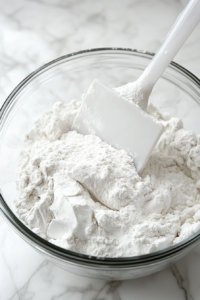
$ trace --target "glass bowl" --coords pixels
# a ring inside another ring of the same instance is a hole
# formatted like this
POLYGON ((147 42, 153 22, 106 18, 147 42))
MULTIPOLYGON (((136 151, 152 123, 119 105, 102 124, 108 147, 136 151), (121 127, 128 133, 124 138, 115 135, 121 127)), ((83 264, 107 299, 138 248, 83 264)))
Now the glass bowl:
MULTIPOLYGON (((26 226, 17 217, 13 200, 17 197, 15 183, 15 177, 24 135, 31 129, 35 121, 41 113, 51 108, 54 102, 58 101, 68 102, 74 99, 80 101, 82 93, 86 91, 93 79, 97 78, 110 87, 116 87, 137 79, 152 58, 153 54, 148 52, 129 49, 105 48, 101 49, 93 49, 70 54, 59 58, 41 67, 27 77, 17 86, 6 100, 0 111, 0 212, 5 219, 16 232, 34 248, 48 259, 60 267, 76 274, 89 277, 113 280, 121 280, 141 277, 158 271, 168 266, 184 256, 200 242, 200 231, 182 242, 163 250, 146 255, 122 258, 107 258, 90 256, 66 250, 50 243, 36 235, 26 226)), ((170 112, 173 116, 182 118, 186 129, 193 129, 196 133, 200 133, 200 101, 199 97, 200 83, 199 79, 178 64, 172 62, 157 83, 149 100, 162 111, 170 112)))

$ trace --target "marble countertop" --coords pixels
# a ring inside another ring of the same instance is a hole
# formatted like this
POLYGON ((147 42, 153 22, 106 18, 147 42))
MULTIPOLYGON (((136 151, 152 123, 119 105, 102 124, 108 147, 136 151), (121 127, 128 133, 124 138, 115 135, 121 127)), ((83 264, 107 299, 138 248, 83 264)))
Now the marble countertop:
MULTIPOLYGON (((0 0, 0 106, 16 85, 27 75, 36 68, 57 57, 71 52, 94 47, 127 47, 147 50, 155 52, 161 43, 168 30, 187 1, 182 0, 125 0, 111 1, 103 0, 99 1, 85 0, 0 0)), ((102 280, 91 279, 77 276, 58 268, 38 254, 11 229, 0 216, 0 300, 30 300, 71 299, 98 300, 102 299, 117 300, 121 299, 150 300, 164 299, 200 300, 200 246, 172 267, 150 276, 136 280, 107 282, 102 280)), ((200 73, 200 24, 195 30, 174 59, 178 63, 182 65, 199 77, 200 73)))

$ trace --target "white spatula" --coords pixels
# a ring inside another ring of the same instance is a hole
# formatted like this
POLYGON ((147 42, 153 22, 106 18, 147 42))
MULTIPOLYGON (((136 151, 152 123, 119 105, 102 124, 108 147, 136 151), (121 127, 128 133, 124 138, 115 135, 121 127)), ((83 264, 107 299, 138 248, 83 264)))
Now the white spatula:
POLYGON ((143 73, 137 81, 133 82, 112 90, 96 80, 91 84, 73 123, 72 129, 84 135, 90 134, 94 134, 98 136, 104 141, 116 148, 125 150, 132 156, 138 173, 140 173, 143 169, 163 130, 163 125, 145 112, 148 103, 148 99, 154 85, 161 75, 200 20, 200 0, 191 0, 180 14, 161 47, 143 73))

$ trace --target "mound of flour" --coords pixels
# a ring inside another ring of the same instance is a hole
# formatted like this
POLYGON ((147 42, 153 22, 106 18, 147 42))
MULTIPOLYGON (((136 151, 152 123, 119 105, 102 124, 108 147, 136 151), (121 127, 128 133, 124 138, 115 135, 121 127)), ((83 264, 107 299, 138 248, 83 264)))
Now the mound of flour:
POLYGON ((27 134, 21 155, 17 179, 18 198, 16 202, 17 210, 20 217, 33 231, 50 242, 70 250, 91 255, 111 257, 125 257, 148 253, 162 249, 181 241, 200 229, 200 137, 191 132, 184 129, 181 120, 162 114, 151 105, 148 109, 149 113, 163 123, 165 130, 156 148, 150 158, 141 176, 138 175, 131 157, 124 151, 116 150, 93 135, 84 136, 70 130, 80 104, 74 101, 67 105, 60 102, 56 103, 51 110, 43 114, 36 123, 32 131, 27 134))

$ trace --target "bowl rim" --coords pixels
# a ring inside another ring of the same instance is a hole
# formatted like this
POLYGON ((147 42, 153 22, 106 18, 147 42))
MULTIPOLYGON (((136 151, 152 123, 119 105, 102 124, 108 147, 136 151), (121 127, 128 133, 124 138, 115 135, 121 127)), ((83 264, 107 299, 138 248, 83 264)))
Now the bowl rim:
MULTIPOLYGON (((79 262, 79 264, 95 265, 119 267, 142 265, 162 260, 167 258, 196 243, 200 240, 200 230, 186 239, 168 248, 147 254, 137 256, 112 258, 110 257, 100 257, 83 254, 62 248, 47 241, 36 234, 19 220, 9 207, 3 197, 0 190, 0 211, 5 220, 15 229, 20 236, 30 244, 35 246, 39 250, 53 256, 75 263, 79 262)), ((84 55, 93 54, 98 54, 107 52, 111 53, 116 52, 125 54, 138 55, 151 59, 155 54, 155 53, 143 50, 127 48, 117 48, 107 47, 105 48, 98 48, 83 50, 64 55, 49 62, 38 68, 22 80, 13 90, 7 98, 0 109, 0 127, 1 125, 1 121, 5 111, 10 108, 9 106, 16 95, 35 77, 48 70, 49 68, 72 58, 79 59, 84 57, 84 55)), ((190 81, 192 82, 200 88, 200 79, 182 66, 172 61, 168 68, 174 69, 186 77, 190 81)))

